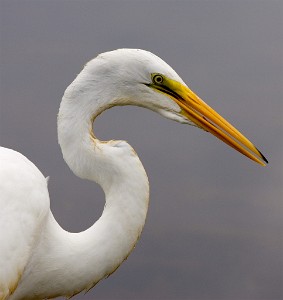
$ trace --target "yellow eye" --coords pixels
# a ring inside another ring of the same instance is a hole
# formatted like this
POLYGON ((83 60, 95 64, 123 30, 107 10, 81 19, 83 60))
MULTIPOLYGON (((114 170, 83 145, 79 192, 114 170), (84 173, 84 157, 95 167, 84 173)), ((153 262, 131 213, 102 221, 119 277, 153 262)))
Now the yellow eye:
POLYGON ((164 80, 162 75, 158 74, 156 74, 153 78, 153 82, 156 84, 160 85, 163 83, 163 79, 164 80))

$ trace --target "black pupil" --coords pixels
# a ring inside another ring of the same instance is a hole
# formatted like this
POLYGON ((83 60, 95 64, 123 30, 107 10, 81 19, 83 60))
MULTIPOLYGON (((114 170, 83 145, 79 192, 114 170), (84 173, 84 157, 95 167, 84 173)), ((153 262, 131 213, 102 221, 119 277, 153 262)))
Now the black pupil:
POLYGON ((157 83, 162 83, 163 79, 161 76, 157 76, 156 75, 155 80, 157 83))

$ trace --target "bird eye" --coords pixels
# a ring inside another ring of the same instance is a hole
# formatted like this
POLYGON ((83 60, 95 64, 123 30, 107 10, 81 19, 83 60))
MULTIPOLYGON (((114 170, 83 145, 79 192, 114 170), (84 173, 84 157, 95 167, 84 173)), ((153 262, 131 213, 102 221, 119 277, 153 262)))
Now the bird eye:
POLYGON ((163 76, 159 74, 155 75, 153 78, 153 82, 160 85, 161 84, 163 83, 163 76))

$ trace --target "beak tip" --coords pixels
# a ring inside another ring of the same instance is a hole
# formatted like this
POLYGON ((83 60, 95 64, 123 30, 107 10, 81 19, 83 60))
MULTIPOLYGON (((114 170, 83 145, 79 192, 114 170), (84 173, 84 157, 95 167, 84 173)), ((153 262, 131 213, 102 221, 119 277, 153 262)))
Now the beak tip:
POLYGON ((260 155, 263 161, 267 164, 269 163, 265 156, 260 152, 262 151, 260 151, 256 148, 260 155))

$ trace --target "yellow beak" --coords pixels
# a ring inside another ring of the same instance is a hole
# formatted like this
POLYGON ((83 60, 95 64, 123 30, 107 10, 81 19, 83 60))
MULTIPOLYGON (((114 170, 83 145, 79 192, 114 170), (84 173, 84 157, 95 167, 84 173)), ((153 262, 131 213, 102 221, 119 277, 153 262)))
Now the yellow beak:
POLYGON ((186 86, 171 79, 165 78, 161 85, 155 86, 155 88, 164 93, 165 93, 179 105, 181 109, 181 114, 197 125, 199 127, 209 132, 233 148, 254 161, 264 166, 268 161, 263 155, 249 140, 227 121, 222 117, 202 100, 192 91, 186 86))

